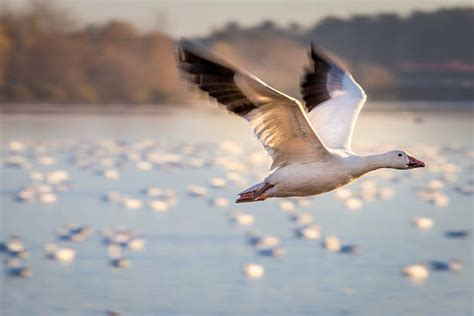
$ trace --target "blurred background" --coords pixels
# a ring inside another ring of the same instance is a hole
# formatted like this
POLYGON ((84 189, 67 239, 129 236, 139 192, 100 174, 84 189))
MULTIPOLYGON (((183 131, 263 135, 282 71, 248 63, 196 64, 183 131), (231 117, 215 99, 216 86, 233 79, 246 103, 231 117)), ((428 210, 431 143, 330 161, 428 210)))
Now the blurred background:
POLYGON ((275 1, 43 0, 0 0, 0 257, 4 264, 0 279, 0 315, 450 315, 473 315, 473 303, 474 115, 474 9, 472 1, 300 1, 275 1), (357 123, 353 142, 356 153, 366 154, 401 148, 427 163, 427 168, 410 171, 380 170, 334 192, 310 198, 278 199, 243 205, 232 204, 238 192, 266 177, 271 162, 246 123, 195 94, 181 78, 175 63, 176 42, 182 38, 194 40, 229 61, 244 68, 284 93, 300 98, 299 80, 308 61, 307 52, 311 42, 328 51, 349 69, 369 97, 357 123))
POLYGON ((471 38, 473 26, 473 10, 471 1, 445 4, 435 1, 388 3, 381 1, 370 1, 349 3, 342 1, 297 1, 290 4, 280 1, 209 2, 203 1, 71 1, 63 0, 13 1, 3 0, 0 4, 0 102, 40 102, 98 104, 111 103, 154 104, 166 102, 181 103, 185 97, 174 62, 174 42, 181 37, 198 40, 233 62, 251 70, 279 89, 293 95, 299 95, 298 80, 303 66, 307 64, 307 46, 311 41, 335 54, 348 66, 373 100, 473 100, 474 53, 471 38))

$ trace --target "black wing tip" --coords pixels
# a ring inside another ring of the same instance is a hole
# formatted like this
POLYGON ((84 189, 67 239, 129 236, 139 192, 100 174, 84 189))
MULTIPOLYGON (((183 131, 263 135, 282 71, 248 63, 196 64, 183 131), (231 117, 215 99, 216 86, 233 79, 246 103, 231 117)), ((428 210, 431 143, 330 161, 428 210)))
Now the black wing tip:
POLYGON ((245 116, 257 107, 239 90, 234 81, 235 68, 225 61, 214 55, 208 50, 195 42, 184 39, 180 39, 177 44, 177 49, 178 65, 181 71, 186 75, 185 78, 207 95, 209 99, 225 106, 228 111, 241 116, 245 116), (221 85, 227 85, 227 92, 221 85))
POLYGON ((340 63, 335 58, 331 57, 331 53, 330 52, 318 46, 312 41, 311 40, 309 53, 310 59, 314 62, 312 63, 318 62, 322 62, 328 66, 333 67, 343 72, 347 72, 347 68, 340 63))
POLYGON ((227 61, 220 57, 219 57, 202 44, 198 42, 182 38, 183 39, 178 40, 177 48, 178 54, 178 61, 181 62, 190 63, 195 62, 192 60, 201 60, 216 64, 222 67, 224 67, 235 71, 236 67, 227 61))
POLYGON ((309 53, 310 59, 314 62, 322 62, 327 65, 330 66, 335 65, 335 62, 331 59, 326 51, 319 47, 313 42, 311 42, 310 45, 310 49, 309 53))
POLYGON ((200 59, 215 61, 216 59, 208 50, 196 42, 186 39, 182 38, 178 40, 177 47, 177 59, 180 64, 185 63, 192 63, 193 60, 200 59))

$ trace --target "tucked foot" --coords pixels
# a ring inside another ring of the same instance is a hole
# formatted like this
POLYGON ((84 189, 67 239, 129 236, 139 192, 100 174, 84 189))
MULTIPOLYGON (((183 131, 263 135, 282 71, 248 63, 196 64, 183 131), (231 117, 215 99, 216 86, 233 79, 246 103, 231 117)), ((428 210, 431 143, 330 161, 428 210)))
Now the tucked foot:
POLYGON ((234 202, 239 203, 252 202, 256 201, 256 195, 254 190, 253 192, 249 192, 241 194, 240 195, 238 199, 234 202))
MULTIPOLYGON (((245 191, 239 194, 239 198, 234 202, 238 203, 242 203, 249 202, 262 201, 268 198, 264 193, 267 190, 272 187, 274 186, 266 183, 263 183, 263 185, 257 185, 255 190, 248 191, 248 190, 245 191)), ((254 187, 250 188, 251 189, 254 187)))

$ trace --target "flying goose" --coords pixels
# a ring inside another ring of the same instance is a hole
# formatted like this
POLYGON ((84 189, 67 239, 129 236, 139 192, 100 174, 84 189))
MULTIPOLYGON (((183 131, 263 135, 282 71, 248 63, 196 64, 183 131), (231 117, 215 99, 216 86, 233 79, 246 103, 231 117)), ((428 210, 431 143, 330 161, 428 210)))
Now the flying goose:
POLYGON ((310 50, 311 66, 306 69, 300 85, 305 105, 299 101, 271 87, 258 78, 243 70, 233 66, 190 41, 181 41, 178 45, 178 65, 187 75, 188 79, 231 112, 244 118, 250 123, 256 136, 273 160, 270 174, 261 182, 240 193, 235 203, 261 201, 273 197, 311 196, 328 192, 347 184, 369 172, 381 168, 390 168, 404 170, 426 166, 423 162, 410 156, 405 151, 397 150, 375 155, 363 156, 355 154, 351 149, 351 140, 354 126, 360 111, 366 100, 365 92, 353 78, 350 73, 313 45, 310 50))

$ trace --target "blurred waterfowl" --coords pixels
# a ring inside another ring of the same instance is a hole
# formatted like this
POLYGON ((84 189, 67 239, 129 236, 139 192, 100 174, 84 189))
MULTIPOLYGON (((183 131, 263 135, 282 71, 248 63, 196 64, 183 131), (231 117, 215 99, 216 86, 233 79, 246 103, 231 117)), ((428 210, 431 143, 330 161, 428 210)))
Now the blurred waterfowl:
POLYGON ((419 263, 420 264, 415 264, 406 266, 402 269, 402 273, 407 277, 415 281, 422 281, 426 279, 429 275, 429 272, 426 266, 426 265, 419 263))
POLYGON ((255 217, 251 214, 239 212, 236 212, 231 215, 231 221, 235 223, 242 226, 249 226, 253 224, 255 220, 255 217))
POLYGON ((11 139, 13 140, 9 140, 7 146, 9 151, 14 152, 20 152, 25 150, 27 146, 21 141, 19 140, 11 139))
POLYGON ((290 219, 295 223, 299 225, 304 225, 312 223, 313 219, 313 218, 312 214, 308 213, 295 213, 290 215, 290 219))
POLYGON ((261 278, 264 274, 265 271, 263 266, 255 263, 248 263, 243 266, 243 271, 246 277, 250 278, 251 279, 256 279, 261 278))
POLYGON ((223 197, 217 197, 209 200, 210 204, 216 207, 223 208, 228 207, 230 203, 228 199, 223 197))
POLYGON ((52 243, 48 243, 43 246, 43 250, 44 254, 47 259, 55 259, 55 254, 59 247, 58 246, 58 245, 52 243))
POLYGON ((225 186, 226 184, 226 180, 222 178, 218 178, 216 177, 209 180, 209 184, 214 188, 221 188, 225 186))
POLYGON ((318 225, 314 224, 310 224, 308 225, 304 225, 296 228, 295 231, 296 236, 302 238, 310 240, 320 239, 321 237, 321 227, 318 225))
POLYGON ((447 262, 439 261, 429 261, 428 263, 431 268, 432 269, 438 271, 448 271, 449 269, 449 265, 447 262))
POLYGON ((158 213, 162 212, 166 212, 169 208, 169 204, 162 200, 156 199, 148 202, 149 207, 155 212, 159 212, 158 213))
POLYGON ((145 239, 141 238, 133 238, 128 241, 127 246, 130 249, 134 251, 143 251, 145 248, 145 243, 146 245, 145 239))
POLYGON ((290 200, 280 201, 279 206, 280 210, 284 211, 282 212, 290 213, 295 211, 296 207, 293 201, 290 200))
POLYGON ((7 246, 5 242, 4 241, 0 241, 0 252, 4 252, 7 251, 7 246))
POLYGON ((76 256, 76 252, 74 249, 70 248, 60 248, 58 247, 54 253, 54 256, 55 260, 66 263, 69 263, 75 260, 76 256))
POLYGON ((259 255, 271 257, 280 257, 286 254, 286 249, 285 249, 281 247, 271 247, 269 248, 265 248, 261 249, 258 251, 259 255))
POLYGON ((31 276, 32 272, 31 268, 24 266, 19 258, 11 257, 7 257, 4 262, 6 269, 6 271, 9 276, 26 278, 31 276))
POLYGON ((23 189, 17 193, 17 200, 23 202, 33 202, 34 198, 35 200, 36 195, 35 191, 30 188, 25 188, 23 189))
POLYGON ((103 230, 99 233, 102 239, 103 243, 111 247, 112 252, 115 246, 120 247, 124 249, 127 248, 134 251, 142 251, 145 249, 146 241, 145 239, 137 236, 133 230, 120 227, 115 227, 117 228, 103 230))
MULTIPOLYGON (((426 202, 443 205, 443 195, 453 199, 453 209, 460 205, 458 200, 465 200, 466 197, 452 195, 461 192, 460 186, 473 186, 474 178, 468 173, 474 170, 473 162, 466 162, 464 155, 457 157, 450 156, 436 160, 435 170, 429 169, 427 175, 411 174, 407 177, 397 176, 398 182, 411 181, 415 190, 419 189, 420 197, 425 194, 426 202), (457 170, 451 165, 458 164, 457 170), (445 169, 442 164, 449 164, 445 169)), ((255 153, 253 149, 240 147, 235 155, 227 154, 236 143, 226 142, 220 149, 218 158, 214 156, 215 143, 201 145, 197 144, 193 145, 190 151, 197 161, 197 165, 204 165, 207 170, 191 171, 202 173, 212 169, 213 175, 204 179, 216 178, 225 180, 226 184, 232 185, 263 176, 260 171, 254 170, 262 167, 266 160, 258 160, 266 155, 255 155, 255 162, 250 162, 249 153, 255 153), (251 168, 253 163, 255 168, 244 175, 242 168, 251 168)), ((57 159, 57 164, 67 171, 67 176, 61 174, 61 170, 39 167, 34 160, 41 155, 30 155, 29 147, 22 155, 33 164, 31 169, 13 171, 22 173, 29 182, 19 191, 14 191, 26 201, 41 203, 41 196, 51 194, 61 198, 60 191, 62 185, 69 186, 70 175, 76 176, 76 172, 63 166, 63 157, 49 147, 46 154, 57 159)), ((84 164, 89 166, 79 172, 89 172, 94 174, 105 167, 124 171, 124 175, 134 171, 137 175, 135 164, 145 159, 146 155, 140 148, 141 141, 127 143, 120 142, 121 149, 110 151, 98 148, 101 142, 90 142, 90 147, 97 147, 84 164)), ((147 242, 130 229, 119 227, 101 232, 105 244, 103 250, 107 258, 105 263, 111 266, 124 268, 130 266, 130 252, 144 250, 147 242)), ((394 178, 393 172, 380 171, 351 186, 335 190, 335 196, 345 202, 351 199, 359 199, 363 204, 386 197, 391 198, 400 186, 392 182, 394 178)), ((123 188, 124 192, 110 191, 105 195, 107 201, 121 205, 124 200, 137 197, 143 205, 149 207, 155 201, 170 208, 179 201, 176 193, 186 189, 186 183, 174 190, 152 186, 138 192, 130 192, 130 186, 122 187, 125 176, 120 183, 109 184, 102 194, 112 189, 123 188)), ((295 222, 291 232, 304 239, 321 239, 321 228, 314 224, 310 214, 300 208, 311 206, 312 200, 307 198, 293 198, 274 202, 274 208, 281 208, 286 214, 277 214, 280 221, 286 217, 295 222)), ((66 262, 75 260, 57 259, 56 254, 60 257, 64 257, 59 250, 65 248, 61 241, 80 241, 90 234, 91 228, 86 225, 68 224, 57 230, 61 242, 44 245, 43 251, 45 258, 66 262)), ((22 248, 13 237, 11 249, 8 253, 7 239, 0 247, 5 253, 5 262, 15 259, 11 264, 11 269, 5 268, 5 274, 15 276, 27 275, 32 272, 23 259, 29 253, 21 240, 22 248)), ((277 242, 265 240, 268 235, 249 233, 246 238, 255 246, 252 255, 259 256, 278 257, 286 254, 286 244, 284 249, 277 238, 277 242)), ((167 167, 180 168, 191 168, 187 161, 191 157, 174 144, 160 144, 160 148, 148 148, 147 150, 159 150, 165 155, 177 152, 182 162, 166 163, 167 167)), ((423 265, 430 271, 462 271, 463 263, 460 259, 444 260, 426 261, 423 265)), ((226 211, 215 213, 225 220, 231 219, 241 224, 252 222, 253 214, 238 212, 234 214, 226 211)), ((342 243, 337 238, 337 242, 327 242, 327 248, 340 253, 358 253, 359 245, 342 243)), ((191 186, 183 193, 193 196, 207 196, 211 184, 204 182, 205 186, 191 186)), ((445 232, 447 238, 467 238, 470 234, 469 230, 461 229, 445 232)), ((222 207, 228 207, 227 189, 219 190, 224 202, 222 207)), ((418 227, 424 227, 423 218, 414 218, 412 224, 418 227)), ((446 225, 459 225, 451 221, 447 222, 439 220, 440 229, 446 229, 446 225)), ((264 225, 268 224, 269 219, 264 211, 260 224, 264 225)), ((315 243, 299 241, 298 245, 313 247, 315 243)), ((85 188, 83 180, 79 175, 77 188, 85 188)), ((190 183, 196 183, 202 178, 200 173, 198 177, 190 178, 190 183)), ((64 161, 72 167, 76 167, 74 159, 64 161)), ((436 155, 449 155, 436 147, 436 155)), ((322 201, 314 209, 319 211, 319 206, 326 206, 327 201, 322 201)), ((369 145, 369 151, 377 149, 378 145, 369 145)), ((93 177, 95 181, 105 183, 103 179, 93 177)), ((36 205, 21 205, 21 207, 34 208, 36 205)), ((298 251, 292 251, 288 248, 292 255, 298 256, 298 251)), ((195 204, 202 206, 202 201, 194 200, 195 204)), ((322 211, 321 220, 328 220, 322 211)), ((154 171, 160 176, 162 169, 154 171)), ((158 182, 151 178, 149 184, 158 182)), ((452 246, 456 247, 457 243, 454 239, 452 246)), ((186 197, 186 206, 191 199, 186 197)), ((423 156, 427 152, 423 146, 423 156)), ((70 146, 79 147, 76 143, 70 146)), ((141 176, 155 176, 150 174, 141 176)), ((126 216, 133 216, 130 212, 126 216)), ((119 143, 117 140, 110 143, 119 143)), ((180 172, 178 169, 171 172, 180 172)))
POLYGON ((447 271, 460 272, 463 268, 463 263, 461 260, 457 259, 453 259, 447 262, 435 260, 427 262, 430 265, 431 269, 438 271, 447 271))
POLYGON ((104 244, 113 244, 113 243, 126 247, 129 241, 136 236, 135 232, 133 230, 124 228, 125 227, 114 227, 116 228, 100 230, 99 234, 104 244))
POLYGON ((124 207, 128 209, 139 209, 142 207, 143 203, 141 200, 134 198, 128 197, 124 197, 121 202, 124 207))
POLYGON ((277 236, 271 235, 263 235, 254 231, 250 231, 246 233, 246 237, 249 244, 256 247, 258 249, 263 249, 276 247, 280 242, 280 240, 277 236))
POLYGON ((273 172, 263 181, 241 192, 236 203, 260 201, 273 197, 310 196, 328 192, 347 184, 369 172, 381 168, 389 168, 405 170, 426 166, 423 162, 412 157, 402 151, 397 150, 378 155, 362 156, 356 155, 351 149, 351 140, 354 126, 360 111, 366 99, 365 93, 348 71, 312 45, 310 56, 313 64, 306 70, 300 86, 305 104, 274 89, 256 77, 245 71, 232 66, 203 49, 189 42, 181 41, 178 50, 178 59, 181 69, 189 74, 188 78, 211 97, 223 105, 230 111, 246 119, 252 126, 257 137, 273 160, 272 167, 273 172))
POLYGON ((114 191, 110 191, 109 193, 108 191, 104 197, 104 200, 110 203, 119 203, 121 202, 123 197, 122 196, 120 193, 121 192, 114 191))
POLYGON ((253 230, 246 232, 245 237, 246 235, 247 242, 251 245, 256 245, 258 242, 261 236, 259 233, 253 230))
POLYGON ((462 239, 468 237, 470 233, 468 230, 452 230, 454 231, 449 231, 445 232, 445 236, 449 238, 462 239))
POLYGON ((143 190, 146 195, 150 197, 160 197, 163 193, 163 189, 160 189, 162 188, 151 186, 153 187, 149 187, 143 190))
POLYGON ((118 244, 109 244, 107 247, 107 253, 109 257, 109 258, 113 259, 117 258, 122 257, 122 247, 118 244))
POLYGON ((194 185, 190 185, 187 190, 189 195, 194 197, 198 197, 206 195, 208 191, 207 188, 200 186, 194 185))
POLYGON ((31 168, 32 164, 28 160, 26 157, 19 155, 10 155, 4 159, 3 163, 6 167, 26 169, 27 170, 31 168))
POLYGON ((433 220, 429 218, 423 217, 415 217, 412 222, 414 226, 420 229, 425 230, 432 228, 434 224, 433 220))
POLYGON ((449 203, 449 198, 447 195, 440 191, 426 190, 422 190, 418 192, 418 194, 419 198, 424 201, 431 203, 437 207, 445 207, 450 204, 449 203))
POLYGON ((346 200, 345 203, 346 208, 350 209, 351 210, 357 210, 362 208, 363 206, 363 201, 360 199, 356 197, 353 197, 346 200))
POLYGON ((148 171, 152 169, 153 168, 153 164, 151 162, 142 160, 143 161, 140 161, 136 162, 136 168, 141 171, 148 171))
POLYGON ((259 249, 271 248, 276 246, 280 243, 280 239, 277 237, 273 235, 265 235, 258 237, 254 246, 259 249))
POLYGON ((57 195, 53 193, 44 193, 39 196, 39 200, 44 204, 52 204, 56 202, 57 202, 57 195))
POLYGON ((458 272, 462 271, 464 265, 462 261, 463 260, 457 259, 453 259, 449 261, 448 264, 449 269, 454 272, 458 272))
POLYGON ((467 185, 458 186, 456 187, 456 191, 462 194, 467 195, 473 195, 474 193, 474 185, 472 184, 465 184, 467 185))
POLYGON ((339 239, 335 236, 328 236, 324 238, 323 243, 323 247, 330 252, 339 252, 341 249, 341 243, 339 239))
POLYGON ((70 178, 69 172, 65 170, 54 170, 56 171, 51 171, 46 173, 45 177, 47 182, 50 184, 58 184, 63 183, 69 180, 70 178))
POLYGON ((131 262, 130 260, 123 257, 118 257, 120 258, 114 258, 111 260, 111 264, 112 266, 117 268, 122 269, 130 268, 132 263, 131 262))
POLYGON ((52 204, 57 202, 58 198, 57 194, 53 192, 53 188, 51 185, 44 183, 38 184, 32 184, 22 188, 16 195, 17 200, 23 202, 36 202, 34 201, 40 202, 44 204, 52 204))
POLYGON ((79 242, 84 240, 88 238, 92 233, 92 229, 90 226, 86 225, 67 224, 60 227, 56 230, 57 237, 61 240, 79 242))
POLYGON ((101 170, 101 175, 105 178, 111 180, 115 180, 119 178, 120 177, 120 173, 118 170, 114 169, 106 169, 102 171, 101 170))
POLYGON ((100 235, 102 238, 103 243, 107 245, 107 255, 110 260, 110 265, 119 269, 123 269, 131 267, 131 260, 124 257, 124 252, 128 249, 132 251, 142 251, 145 249, 146 241, 144 238, 138 237, 132 229, 128 229, 123 227, 116 227, 111 229, 107 229, 100 231, 100 235))
POLYGON ((25 251, 25 247, 20 237, 16 236, 11 236, 6 243, 6 249, 8 253, 15 256, 25 251))
POLYGON ((340 253, 347 254, 355 254, 359 253, 359 249, 360 249, 358 245, 346 244, 347 245, 342 245, 339 251, 340 253))

